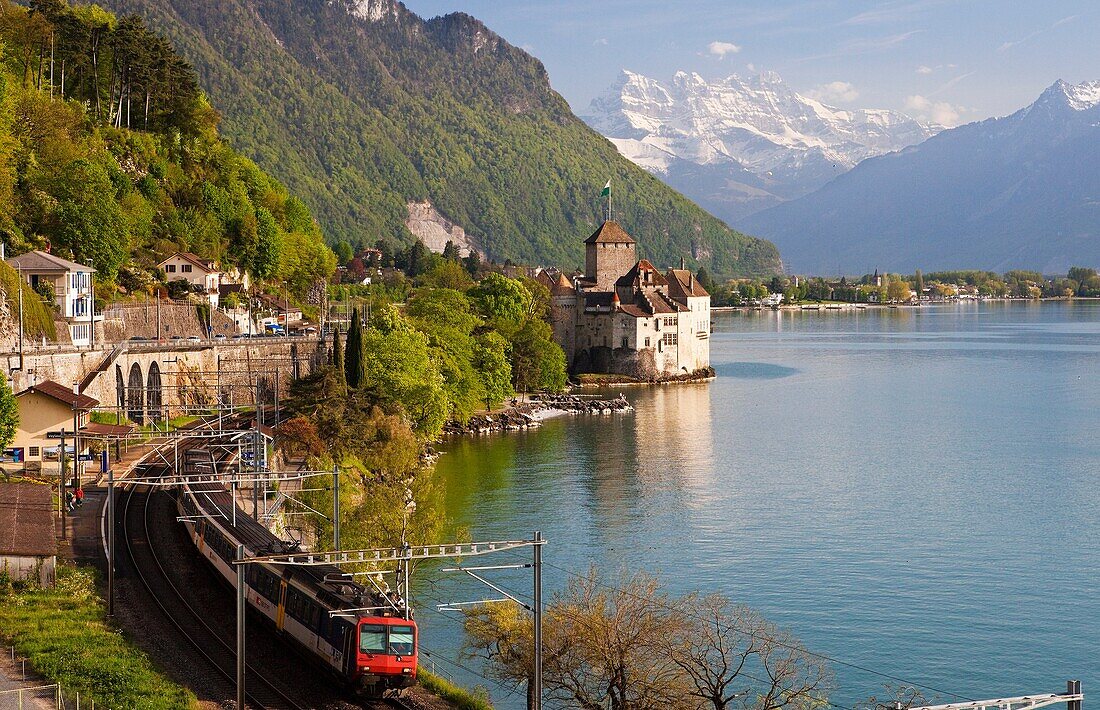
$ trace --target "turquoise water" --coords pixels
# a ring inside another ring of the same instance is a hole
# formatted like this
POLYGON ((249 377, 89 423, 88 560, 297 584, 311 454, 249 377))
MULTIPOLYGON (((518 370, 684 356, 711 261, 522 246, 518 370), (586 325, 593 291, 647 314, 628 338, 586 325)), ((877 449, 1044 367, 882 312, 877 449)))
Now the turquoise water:
MULTIPOLYGON (((729 314, 715 317, 711 359, 720 377, 713 383, 627 391, 637 410, 634 414, 549 420, 540 430, 452 442, 437 465, 450 515, 476 539, 517 538, 541 528, 547 540, 547 593, 590 565, 643 567, 660 573, 674 590, 716 590, 757 608, 801 638, 810 649, 851 665, 834 664, 840 686, 832 699, 845 705, 878 692, 887 679, 863 668, 971 698, 1063 691, 1066 678, 1081 678, 1086 693, 1099 686, 1100 583, 1100 465, 1100 303, 982 304, 903 310, 729 314)), ((453 665, 461 639, 457 614, 434 612, 435 603, 497 596, 490 591, 426 569, 416 595, 426 648, 436 653, 436 667, 465 683, 486 685, 501 708, 520 707, 522 698, 453 665)), ((519 592, 530 588, 527 572, 498 572, 494 578, 519 592)))

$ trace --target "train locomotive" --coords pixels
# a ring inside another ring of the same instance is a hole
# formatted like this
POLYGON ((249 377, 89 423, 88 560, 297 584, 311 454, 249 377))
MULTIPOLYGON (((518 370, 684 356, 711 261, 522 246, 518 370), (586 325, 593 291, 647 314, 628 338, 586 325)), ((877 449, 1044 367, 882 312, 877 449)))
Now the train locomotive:
MULTIPOLYGON (((303 566, 250 563, 245 572, 247 604, 316 664, 323 667, 359 696, 378 698, 415 684, 417 673, 418 629, 400 596, 368 588, 353 581, 336 566, 303 566)), ((232 495, 221 486, 202 484, 180 487, 177 501, 178 514, 196 548, 231 587, 236 588, 237 572, 234 564, 238 544, 244 545, 246 556, 278 555, 296 551, 257 522, 238 510, 235 527, 232 523, 232 495)))

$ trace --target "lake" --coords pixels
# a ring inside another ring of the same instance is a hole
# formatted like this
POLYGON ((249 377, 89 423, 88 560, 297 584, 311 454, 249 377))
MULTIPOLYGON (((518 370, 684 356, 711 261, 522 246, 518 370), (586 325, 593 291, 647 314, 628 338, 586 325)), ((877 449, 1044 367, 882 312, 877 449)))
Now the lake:
MULTIPOLYGON (((1096 302, 970 304, 916 309, 716 314, 711 345, 716 382, 626 390, 637 411, 624 415, 554 418, 535 431, 450 441, 436 467, 449 513, 476 540, 525 538, 538 528, 549 542, 545 549, 547 595, 590 565, 656 570, 675 591, 718 591, 755 608, 802 639, 810 650, 832 657, 840 688, 831 699, 847 705, 880 691, 887 675, 959 696, 975 699, 1063 691, 1068 678, 1080 678, 1086 693, 1100 685, 1095 643, 1100 639, 1100 491, 1095 483, 1100 469, 1100 303, 1096 302)), ((499 708, 521 707, 523 699, 474 674, 477 664, 457 657, 461 638, 459 614, 434 611, 437 603, 499 596, 453 575, 425 571, 414 594, 425 644, 438 669, 464 683, 487 686, 499 708)), ((529 571, 488 572, 510 590, 529 591, 529 571)), ((523 557, 506 553, 483 564, 511 563, 523 557)))

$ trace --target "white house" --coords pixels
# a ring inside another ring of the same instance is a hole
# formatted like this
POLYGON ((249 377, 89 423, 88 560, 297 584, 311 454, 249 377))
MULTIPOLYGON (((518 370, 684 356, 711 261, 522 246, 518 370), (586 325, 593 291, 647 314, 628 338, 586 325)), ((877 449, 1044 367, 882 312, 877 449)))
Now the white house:
POLYGON ((18 271, 21 278, 34 289, 42 292, 47 284, 53 292, 54 304, 67 324, 71 341, 77 348, 91 345, 93 338, 93 323, 102 321, 103 315, 94 313, 94 297, 93 280, 94 268, 65 259, 43 251, 33 251, 8 259, 8 264, 18 271))
POLYGON ((158 267, 164 271, 169 282, 181 279, 186 281, 193 286, 201 288, 202 292, 208 299, 213 307, 217 307, 219 303, 219 287, 221 280, 221 274, 215 261, 201 257, 189 252, 177 252, 159 263, 158 267))

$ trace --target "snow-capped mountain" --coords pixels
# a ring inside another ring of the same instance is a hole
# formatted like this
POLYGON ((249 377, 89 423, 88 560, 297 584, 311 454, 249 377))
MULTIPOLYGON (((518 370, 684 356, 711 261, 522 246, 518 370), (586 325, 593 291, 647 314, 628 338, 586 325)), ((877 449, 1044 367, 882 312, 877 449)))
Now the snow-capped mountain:
POLYGON ((764 73, 744 79, 735 75, 712 83, 693 73, 678 72, 668 84, 625 70, 607 93, 593 101, 584 120, 611 140, 625 156, 664 179, 727 221, 810 192, 867 158, 917 144, 934 134, 940 127, 926 126, 903 114, 887 110, 835 108, 795 92, 775 73, 764 73))
POLYGON ((876 268, 906 273, 959 268, 1005 270, 1019 267, 1063 274, 1071 266, 1100 264, 1100 80, 1073 85, 1060 80, 1044 90, 1034 103, 1006 117, 989 119, 946 130, 917 146, 868 160, 813 193, 748 217, 735 226, 774 241, 793 270, 804 273, 864 273, 876 268))

